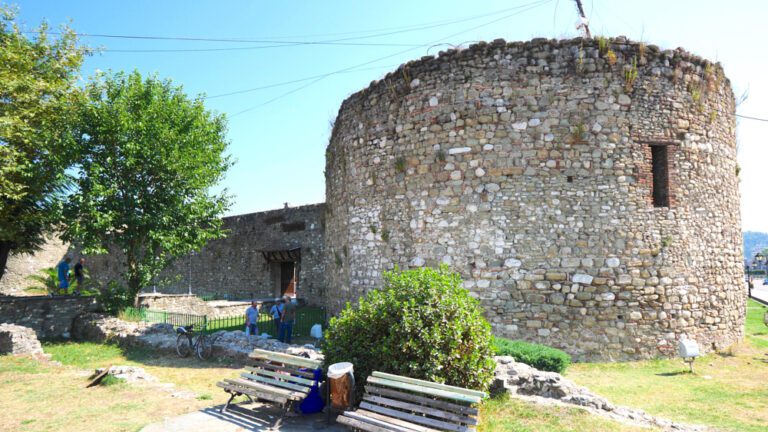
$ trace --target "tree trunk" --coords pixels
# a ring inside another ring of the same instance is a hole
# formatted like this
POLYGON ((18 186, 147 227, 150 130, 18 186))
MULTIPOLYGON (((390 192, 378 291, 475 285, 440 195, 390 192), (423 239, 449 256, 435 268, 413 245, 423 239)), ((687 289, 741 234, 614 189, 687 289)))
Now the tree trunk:
POLYGON ((0 242, 0 279, 1 281, 4 274, 7 262, 11 249, 11 242, 0 242))

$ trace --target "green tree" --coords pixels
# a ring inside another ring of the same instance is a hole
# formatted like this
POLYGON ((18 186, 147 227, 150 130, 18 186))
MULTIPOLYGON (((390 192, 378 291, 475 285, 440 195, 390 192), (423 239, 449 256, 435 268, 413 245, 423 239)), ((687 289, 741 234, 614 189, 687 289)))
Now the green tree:
POLYGON ((143 78, 139 72, 102 75, 91 81, 86 88, 88 101, 81 110, 78 144, 79 159, 76 180, 77 189, 65 206, 64 213, 68 223, 64 237, 81 245, 86 253, 117 252, 124 270, 122 276, 127 285, 129 299, 133 299, 142 287, 149 285, 173 259, 200 249, 207 241, 223 236, 220 217, 230 203, 225 191, 215 195, 209 190, 221 180, 231 163, 224 153, 227 146, 225 117, 206 110, 201 99, 190 99, 168 80, 161 80, 154 76, 143 78))
POLYGON ((0 280, 3 275, 8 257, 11 253, 32 252, 42 244, 46 234, 54 231, 60 219, 60 208, 68 183, 66 171, 72 160, 72 127, 80 93, 75 85, 79 69, 88 50, 78 46, 75 33, 64 26, 54 40, 48 36, 48 26, 43 23, 30 38, 15 22, 16 12, 0 4, 0 280))

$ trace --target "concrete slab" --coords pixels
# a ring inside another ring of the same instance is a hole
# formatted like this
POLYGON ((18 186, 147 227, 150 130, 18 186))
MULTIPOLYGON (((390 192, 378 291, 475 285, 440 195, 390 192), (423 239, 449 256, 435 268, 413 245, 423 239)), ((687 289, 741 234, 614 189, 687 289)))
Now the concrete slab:
POLYGON ((765 303, 768 303, 768 286, 760 284, 762 285, 759 286, 755 285, 751 291, 752 297, 756 299, 761 300, 765 303))
POLYGON ((259 403, 253 404, 232 404, 225 414, 219 412, 220 406, 212 407, 183 415, 145 426, 140 432, 194 432, 199 431, 218 432, 270 431, 293 432, 317 431, 332 432, 340 432, 349 430, 339 424, 327 425, 325 413, 315 415, 286 417, 277 429, 270 428, 280 415, 280 410, 273 406, 259 403))

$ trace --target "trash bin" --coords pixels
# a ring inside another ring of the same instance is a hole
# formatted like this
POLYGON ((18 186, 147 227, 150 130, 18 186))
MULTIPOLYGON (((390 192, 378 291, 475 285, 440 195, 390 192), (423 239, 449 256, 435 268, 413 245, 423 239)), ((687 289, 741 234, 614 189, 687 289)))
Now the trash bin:
POLYGON ((352 403, 354 387, 354 382, 353 367, 352 363, 346 362, 333 364, 329 367, 327 375, 329 380, 331 406, 337 410, 344 410, 351 407, 352 403))

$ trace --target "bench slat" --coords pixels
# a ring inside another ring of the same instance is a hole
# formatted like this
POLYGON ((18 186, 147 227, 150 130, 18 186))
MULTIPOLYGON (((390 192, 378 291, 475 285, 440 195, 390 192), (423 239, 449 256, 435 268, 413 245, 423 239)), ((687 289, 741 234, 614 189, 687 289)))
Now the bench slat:
POLYGON ((434 388, 440 390, 472 396, 482 399, 486 398, 488 396, 485 392, 468 389, 460 387, 454 386, 417 379, 375 371, 371 374, 375 377, 417 385, 424 387, 434 388))
POLYGON ((343 418, 350 418, 367 425, 373 425, 379 429, 391 432, 433 432, 432 430, 426 429, 418 425, 383 416, 379 416, 374 413, 359 409, 353 412, 345 412, 343 416, 337 417, 337 422, 343 418))
POLYGON ((249 370, 255 374, 268 376, 269 377, 279 378, 283 380, 290 381, 297 384, 310 386, 310 387, 314 384, 314 380, 310 380, 305 378, 297 377, 283 373, 270 371, 260 368, 246 367, 245 369, 249 370))
POLYGON ((369 432, 390 432, 394 431, 401 432, 400 430, 389 428, 390 425, 381 424, 377 424, 371 423, 354 418, 345 415, 341 415, 336 418, 336 422, 344 425, 354 429, 369 432))
POLYGON ((430 398, 383 387, 378 387, 371 385, 366 385, 365 389, 367 393, 391 397, 396 399, 405 400, 430 406, 450 411, 468 416, 476 416, 480 413, 477 408, 465 405, 461 405, 451 402, 443 400, 430 398))
POLYGON ((225 379, 224 382, 239 386, 251 388, 264 392, 277 394, 290 399, 303 399, 306 395, 303 393, 290 390, 260 383, 254 381, 243 379, 225 379))
POLYGON ((260 376, 249 373, 243 372, 241 376, 250 380, 256 381, 274 386, 281 387, 294 390, 301 392, 305 394, 309 393, 310 389, 309 387, 304 386, 274 379, 260 376))
POLYGON ((240 394, 244 394, 258 398, 268 400, 277 403, 281 404, 285 404, 289 401, 287 398, 278 396, 272 393, 266 393, 250 388, 243 387, 230 384, 223 382, 219 382, 215 385, 222 388, 227 391, 236 393, 240 394))
POLYGON ((459 432, 467 432, 471 431, 468 427, 445 422, 396 410, 383 407, 365 402, 361 402, 360 407, 362 409, 372 411, 391 417, 402 419, 410 422, 417 423, 440 428, 444 430, 459 432))
POLYGON ((288 354, 280 353, 258 349, 254 349, 248 357, 254 358, 271 360, 293 365, 311 368, 312 369, 318 369, 322 364, 322 362, 318 360, 313 360, 288 354))
POLYGON ((439 430, 430 428, 429 427, 413 423, 403 420, 363 409, 359 409, 354 413, 366 420, 371 419, 383 422, 417 432, 440 432, 439 430))
POLYGON ((483 400, 479 397, 441 390, 435 388, 422 386, 398 381, 394 381, 373 376, 369 376, 367 382, 373 384, 405 390, 411 391, 423 394, 427 394, 454 400, 471 403, 478 403, 483 400))
POLYGON ((429 415, 441 419, 472 425, 477 425, 477 419, 466 416, 459 415, 449 412, 433 408, 429 406, 424 406, 373 395, 368 395, 363 398, 369 402, 409 411, 429 415))
POLYGON ((256 368, 260 368, 275 371, 284 371, 290 373, 294 375, 299 376, 310 379, 314 379, 314 373, 305 369, 307 368, 291 366, 287 366, 283 364, 270 363, 263 361, 255 361, 252 366, 246 366, 245 369, 256 368))

